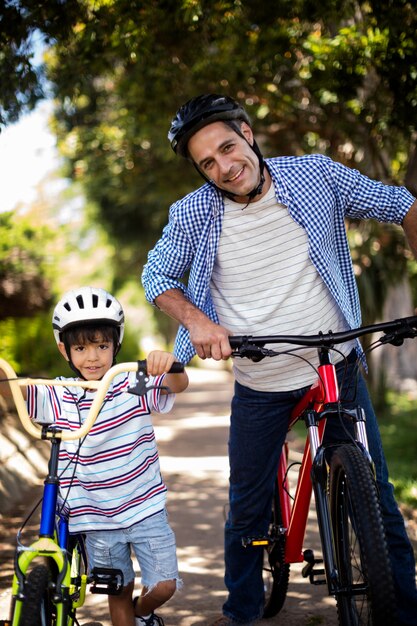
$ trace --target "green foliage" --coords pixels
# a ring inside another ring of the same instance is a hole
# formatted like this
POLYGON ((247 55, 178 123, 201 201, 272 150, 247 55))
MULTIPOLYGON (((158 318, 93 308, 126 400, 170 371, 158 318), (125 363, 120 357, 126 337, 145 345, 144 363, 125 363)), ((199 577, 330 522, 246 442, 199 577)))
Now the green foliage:
POLYGON ((415 461, 415 452, 417 445, 417 434, 415 426, 415 417, 417 413, 417 399, 408 394, 400 394, 389 390, 385 399, 385 409, 378 412, 381 435, 389 469, 390 477, 395 487, 396 496, 399 500, 415 509, 417 508, 417 469, 415 461))
MULTIPOLYGON (((69 178, 80 183, 87 197, 92 213, 103 225, 117 249, 114 261, 116 285, 136 275, 166 222, 169 204, 202 182, 189 163, 175 157, 166 140, 169 123, 178 106, 196 94, 210 91, 230 94, 245 104, 253 120, 254 128, 265 155, 324 153, 381 181, 407 184, 415 190, 417 158, 412 159, 417 116, 417 14, 410 1, 350 0, 286 0, 265 4, 252 0, 156 0, 152 3, 135 0, 19 0, 7 2, 0 13, 7 37, 0 45, 0 57, 8 77, 0 97, 5 119, 14 119, 41 96, 39 72, 43 71, 56 103, 54 125, 69 178), (44 39, 47 47, 43 68, 34 67, 33 38, 35 32, 44 39)), ((390 243, 386 245, 381 227, 372 227, 371 234, 353 224, 349 235, 355 251, 355 266, 361 293, 376 296, 366 298, 365 320, 370 320, 379 312, 386 286, 402 272, 409 261, 399 237, 388 232, 390 243)))
POLYGON ((0 298, 2 305, 0 311, 0 320, 10 317, 25 317, 48 308, 52 300, 51 283, 53 272, 48 264, 44 249, 53 238, 52 231, 45 226, 35 225, 26 218, 17 216, 10 212, 0 213, 0 298))
POLYGON ((376 320, 381 313, 388 293, 391 287, 401 282, 407 272, 408 264, 407 260, 411 254, 406 247, 403 232, 399 227, 392 225, 385 225, 383 230, 375 221, 352 221, 349 227, 348 236, 360 299, 362 306, 362 318, 363 324, 370 324, 376 320))
POLYGON ((65 37, 77 21, 82 11, 81 3, 76 0, 18 0, 5 0, 0 7, 0 31, 2 35, 0 39, 0 83, 2 87, 0 97, 0 126, 15 121, 25 112, 32 110, 35 106, 45 95, 45 84, 42 65, 36 65, 35 56, 36 43, 43 39, 46 44, 50 44, 60 37, 65 37))
POLYGON ((55 375, 59 368, 63 366, 62 359, 58 352, 52 331, 50 312, 37 315, 31 318, 10 318, 0 323, 0 353, 2 357, 10 362, 19 375, 35 375, 44 376, 55 375))
POLYGON ((125 340, 119 358, 129 361, 138 358, 140 338, 146 333, 151 334, 149 328, 150 307, 143 308, 144 297, 137 280, 123 281, 124 287, 122 292, 113 269, 118 252, 109 242, 105 234, 90 216, 91 211, 88 206, 85 215, 78 209, 79 199, 74 186, 55 195, 48 196, 48 202, 38 200, 29 208, 11 213, 0 213, 0 356, 10 361, 17 371, 31 375, 53 376, 71 372, 57 351, 52 331, 51 320, 53 307, 65 291, 83 285, 92 285, 108 289, 121 299, 127 319, 125 340), (67 223, 69 212, 72 220, 67 223))
POLYGON ((166 222, 168 205, 201 182, 188 164, 172 155, 165 137, 175 110, 186 99, 204 91, 226 92, 246 103, 265 154, 298 154, 317 151, 326 153, 377 178, 399 182, 404 179, 417 106, 415 81, 411 80, 415 64, 409 53, 414 50, 416 18, 407 3, 383 11, 377 2, 350 3, 331 0, 320 4, 320 11, 309 1, 275 3, 267 7, 251 1, 159 1, 148 4, 126 1, 87 2, 83 4, 86 12, 68 37, 61 38, 47 56, 48 75, 57 97, 55 128, 68 165, 68 174, 82 183, 89 198, 96 203, 101 219, 114 239, 128 246, 131 265, 141 263, 166 222), (397 62, 405 57, 409 64, 401 62, 401 90, 392 87, 398 82, 397 62), (398 35, 393 46, 393 29, 398 35))

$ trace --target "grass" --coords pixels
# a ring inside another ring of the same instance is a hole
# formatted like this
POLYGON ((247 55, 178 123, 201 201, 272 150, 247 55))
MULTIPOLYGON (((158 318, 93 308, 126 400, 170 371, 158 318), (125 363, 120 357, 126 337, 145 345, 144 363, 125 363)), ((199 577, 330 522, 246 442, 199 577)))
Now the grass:
POLYGON ((389 469, 390 479, 394 486, 397 500, 412 507, 417 509, 417 465, 416 461, 417 441, 417 399, 412 399, 407 393, 400 394, 392 392, 387 392, 383 406, 379 408, 377 413, 383 445, 389 469))
MULTIPOLYGON (((380 399, 376 411, 384 450, 389 470, 390 480, 394 485, 396 498, 398 502, 417 510, 417 399, 411 397, 405 393, 401 394, 389 391, 384 394, 384 400, 380 399)), ((297 423, 294 428, 295 434, 304 439, 306 435, 304 423, 297 423)))

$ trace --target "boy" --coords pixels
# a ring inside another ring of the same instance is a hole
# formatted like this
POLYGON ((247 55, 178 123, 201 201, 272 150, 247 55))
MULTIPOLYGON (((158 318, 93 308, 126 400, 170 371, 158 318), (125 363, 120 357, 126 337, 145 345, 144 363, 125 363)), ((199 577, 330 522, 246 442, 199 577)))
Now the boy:
MULTIPOLYGON (((179 582, 174 534, 168 523, 165 506, 166 488, 160 473, 159 461, 150 411, 165 413, 173 407, 174 393, 183 391, 188 385, 187 373, 166 374, 175 360, 173 354, 155 350, 147 356, 147 369, 155 389, 140 397, 125 392, 136 380, 135 373, 123 373, 116 376, 111 385, 97 419, 88 436, 81 440, 62 442, 60 454, 60 493, 64 506, 69 512, 70 533, 85 533, 90 569, 97 567, 120 568, 123 572, 125 585, 120 595, 107 597, 113 626, 163 626, 163 620, 153 612, 173 595, 179 582), (132 548, 140 565, 143 588, 141 595, 132 602, 134 571, 130 554, 132 548), (170 390, 157 389, 162 385, 170 390)), ((66 293, 55 308, 52 321, 58 349, 79 379, 99 381, 113 364, 123 338, 124 316, 120 302, 103 289, 84 287, 66 293)), ((34 420, 55 423, 62 429, 75 429, 82 423, 94 398, 95 391, 74 387, 37 386, 29 386, 25 389, 29 413, 34 420)))

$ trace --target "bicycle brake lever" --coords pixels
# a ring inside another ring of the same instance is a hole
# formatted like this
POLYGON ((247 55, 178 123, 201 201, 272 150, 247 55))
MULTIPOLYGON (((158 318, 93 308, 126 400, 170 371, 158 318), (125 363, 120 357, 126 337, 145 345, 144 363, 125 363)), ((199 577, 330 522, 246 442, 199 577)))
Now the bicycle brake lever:
POLYGON ((148 389, 149 377, 147 373, 146 361, 142 360, 138 360, 138 369, 136 373, 136 385, 128 389, 128 393, 140 396, 146 395, 148 389))
POLYGON ((397 329, 392 331, 391 333, 387 333, 382 337, 380 339, 381 344, 389 343, 395 346, 400 346, 404 343, 404 339, 414 338, 417 337, 417 328, 414 328, 407 320, 403 320, 401 327, 397 329))
POLYGON ((254 362, 258 362, 266 356, 262 347, 253 344, 241 345, 238 350, 232 352, 232 356, 246 358, 248 358, 254 362))
POLYGON ((145 381, 140 380, 134 387, 130 387, 127 392, 137 396, 141 396, 146 395, 147 392, 154 389, 164 390, 168 393, 171 393, 170 387, 166 386, 154 385, 148 386, 145 381))
POLYGON ((146 365, 146 361, 138 361, 138 369, 136 373, 136 385, 128 389, 127 392, 138 396, 144 396, 149 391, 155 389, 164 390, 168 393, 172 393, 171 392, 170 388, 166 386, 154 385, 148 385, 150 379, 147 373, 146 365))
POLYGON ((387 334, 380 338, 380 343, 383 344, 387 344, 387 343, 391 344, 395 346, 401 346, 404 342, 404 337, 399 336, 397 333, 390 333, 392 334, 387 334))

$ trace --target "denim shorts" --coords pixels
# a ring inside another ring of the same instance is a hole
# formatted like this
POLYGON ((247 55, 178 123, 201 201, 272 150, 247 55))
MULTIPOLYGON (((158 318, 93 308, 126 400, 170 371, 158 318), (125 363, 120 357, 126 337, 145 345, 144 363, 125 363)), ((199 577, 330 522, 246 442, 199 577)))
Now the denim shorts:
POLYGON ((151 589, 160 582, 166 580, 176 580, 178 585, 178 569, 175 536, 168 522, 167 513, 165 510, 126 529, 121 529, 86 532, 86 545, 90 570, 95 567, 112 568, 117 568, 123 571, 124 587, 134 580, 135 574, 132 559, 132 551, 134 552, 139 565, 142 585, 151 589))

